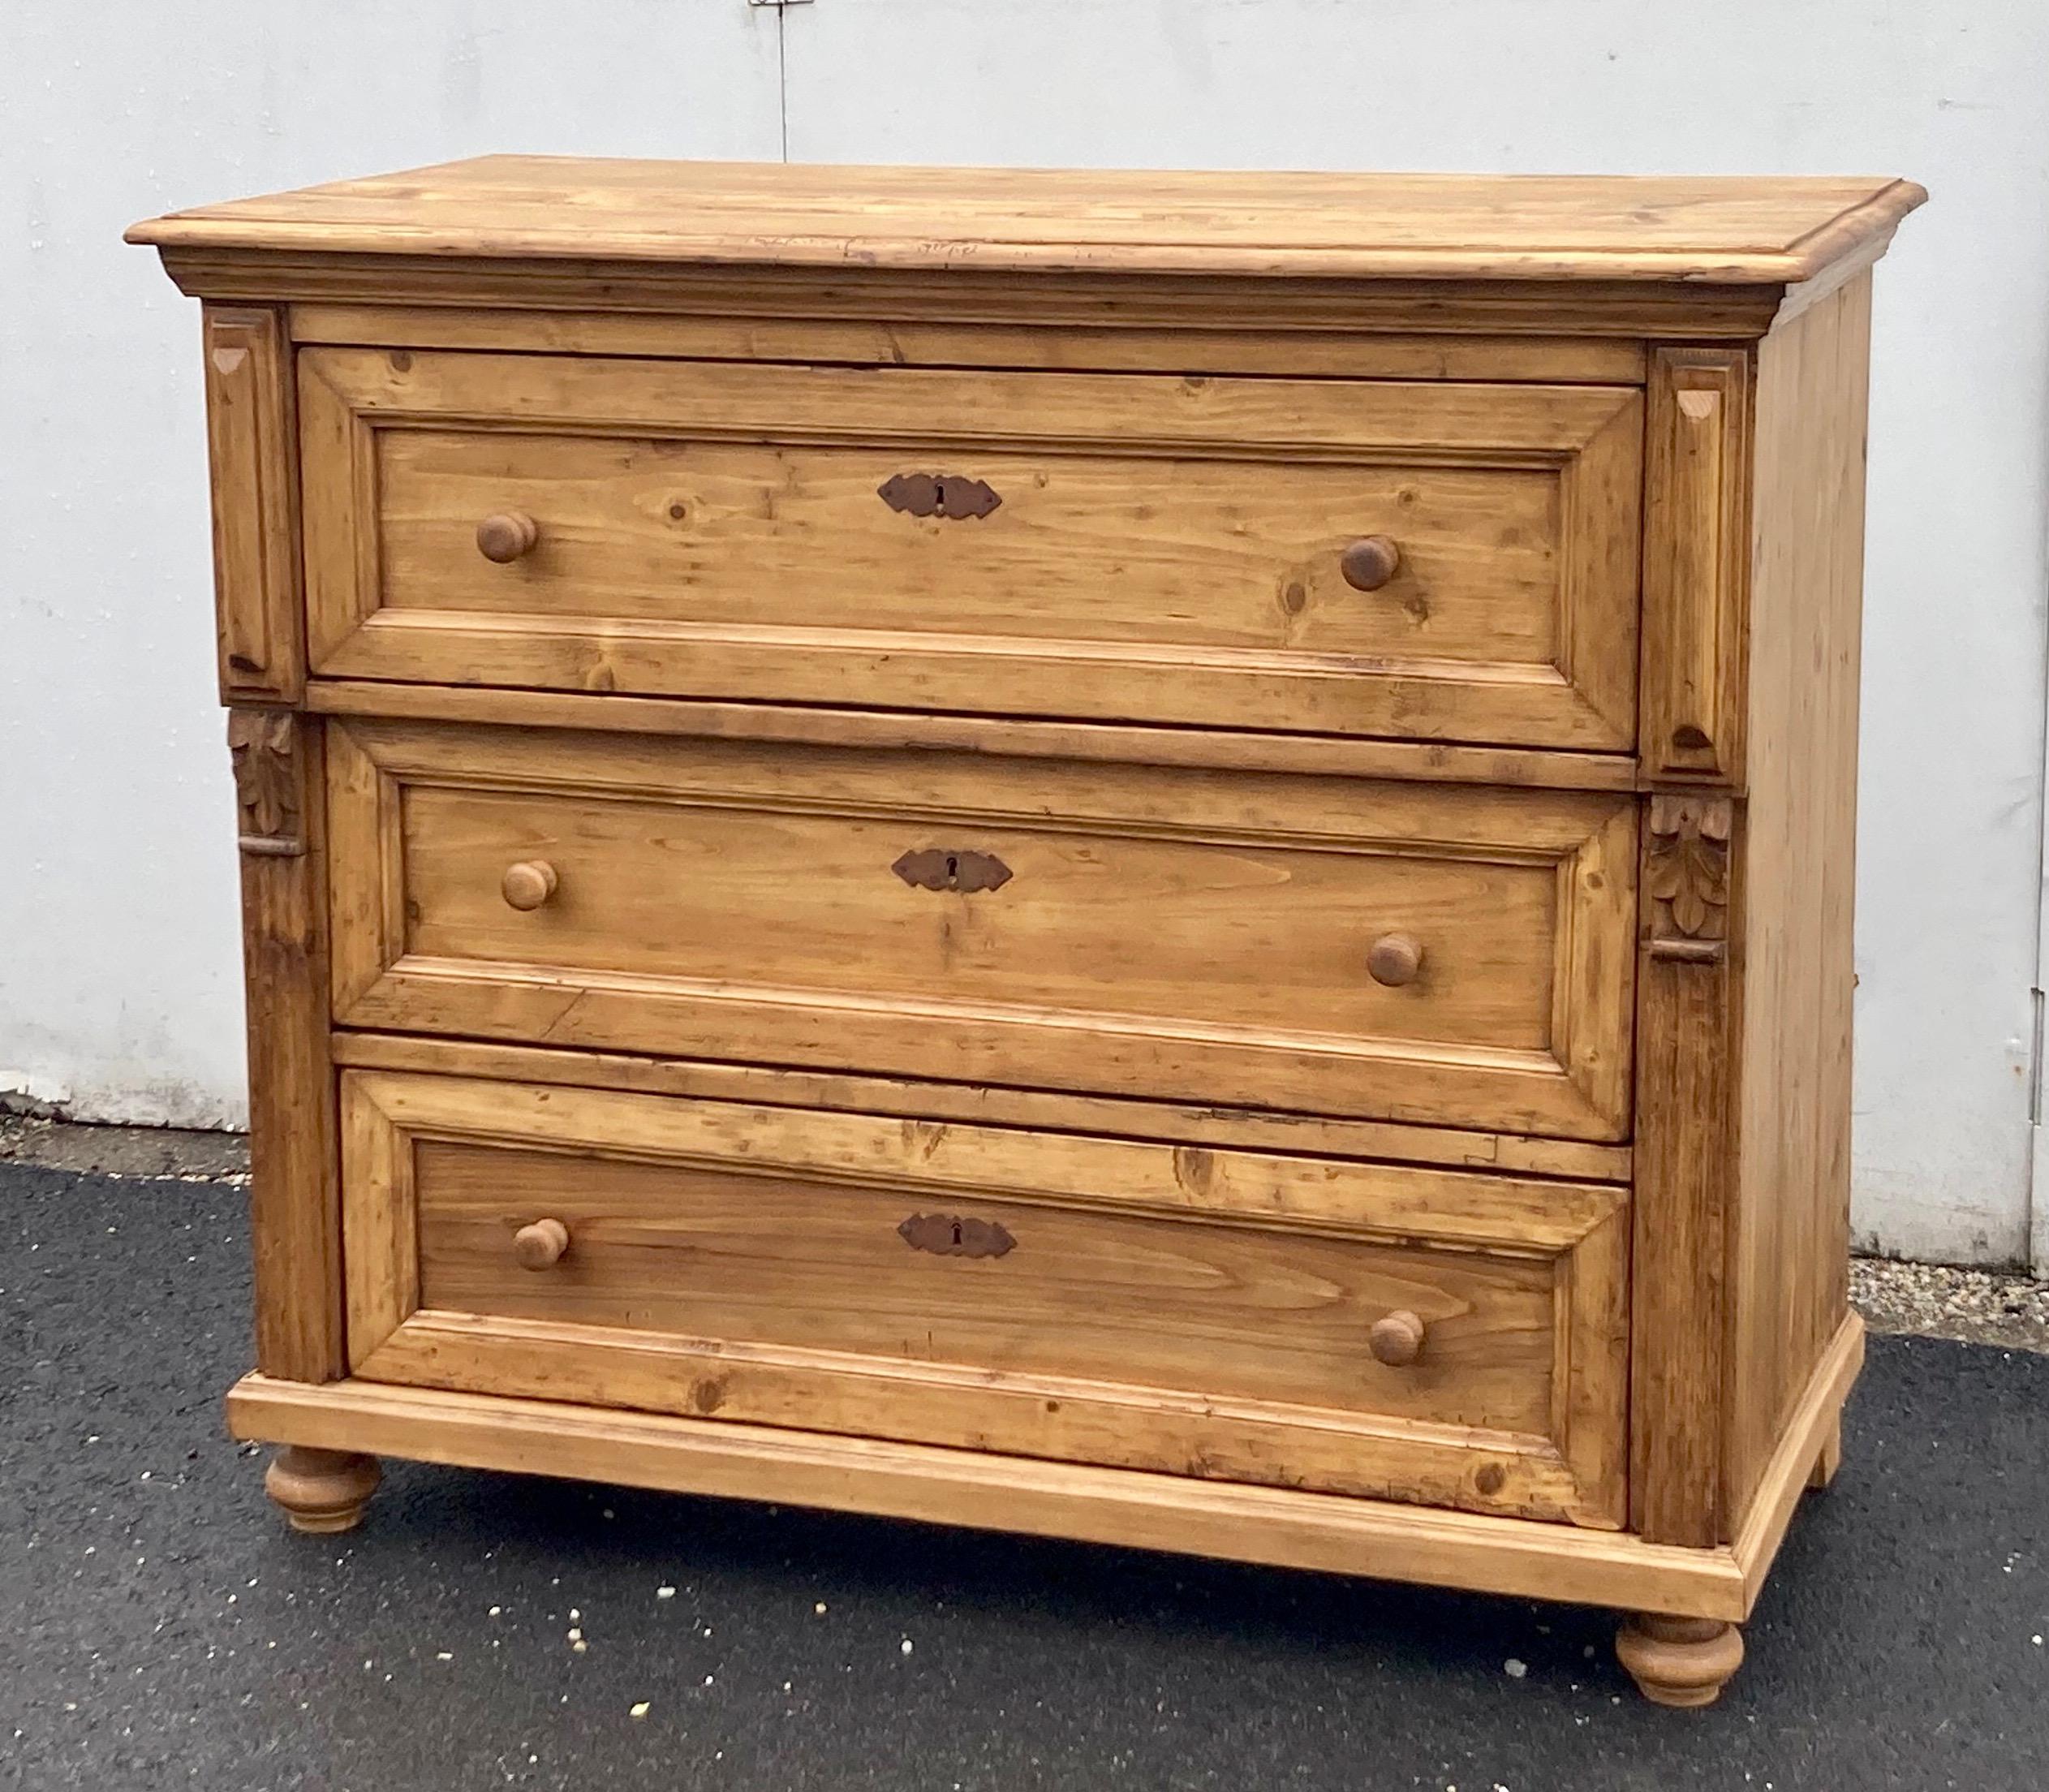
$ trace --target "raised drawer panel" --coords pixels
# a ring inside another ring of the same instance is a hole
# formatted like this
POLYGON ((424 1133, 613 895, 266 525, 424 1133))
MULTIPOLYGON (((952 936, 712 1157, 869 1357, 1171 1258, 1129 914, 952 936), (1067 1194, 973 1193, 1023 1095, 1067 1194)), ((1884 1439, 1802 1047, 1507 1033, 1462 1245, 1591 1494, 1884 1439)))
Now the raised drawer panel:
POLYGON ((1627 1136, 1635 810, 1629 797, 771 744, 352 720, 331 725, 329 826, 336 842, 335 1015, 345 1025, 816 1066, 1606 1139, 1627 1136))
POLYGON ((816 368, 317 347, 300 355, 312 658, 324 675, 746 698, 1625 751, 1634 746, 1642 399, 1635 388, 816 368))
POLYGON ((1617 1190, 654 1097, 351 1071, 344 1079, 352 1357, 359 1376, 858 1432, 1613 1525, 1621 1513, 1624 1195, 1617 1190))

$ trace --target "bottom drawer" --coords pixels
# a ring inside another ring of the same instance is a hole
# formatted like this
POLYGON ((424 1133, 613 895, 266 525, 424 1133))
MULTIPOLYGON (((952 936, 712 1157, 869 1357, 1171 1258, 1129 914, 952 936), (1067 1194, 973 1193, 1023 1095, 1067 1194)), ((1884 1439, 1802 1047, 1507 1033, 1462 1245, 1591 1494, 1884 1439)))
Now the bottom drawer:
POLYGON ((1616 1526, 1624 1512, 1626 1195, 1612 1187, 441 1076, 351 1071, 343 1076, 345 1253, 351 1365, 367 1379, 744 1420, 1616 1526))

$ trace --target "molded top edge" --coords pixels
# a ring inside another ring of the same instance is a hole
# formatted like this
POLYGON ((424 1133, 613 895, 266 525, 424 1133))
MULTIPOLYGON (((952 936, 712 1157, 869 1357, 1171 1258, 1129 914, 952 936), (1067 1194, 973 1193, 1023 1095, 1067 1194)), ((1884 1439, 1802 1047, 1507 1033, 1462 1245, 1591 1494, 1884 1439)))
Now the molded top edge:
POLYGON ((493 156, 182 211, 135 225, 127 239, 159 248, 681 264, 1438 280, 1594 280, 1790 285, 1813 278, 1839 259, 1879 245, 1927 194, 1913 182, 1876 177, 1517 175, 925 168, 493 156))

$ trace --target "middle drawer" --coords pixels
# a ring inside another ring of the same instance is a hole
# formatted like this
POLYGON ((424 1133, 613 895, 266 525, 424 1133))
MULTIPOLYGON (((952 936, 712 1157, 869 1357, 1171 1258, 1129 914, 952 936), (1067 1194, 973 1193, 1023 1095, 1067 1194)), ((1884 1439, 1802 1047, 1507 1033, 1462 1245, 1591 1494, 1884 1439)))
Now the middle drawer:
POLYGON ((804 745, 354 719, 329 724, 329 765, 335 1019, 343 1024, 1608 1139, 1627 1136, 1634 904, 1634 802, 1625 796, 804 745))

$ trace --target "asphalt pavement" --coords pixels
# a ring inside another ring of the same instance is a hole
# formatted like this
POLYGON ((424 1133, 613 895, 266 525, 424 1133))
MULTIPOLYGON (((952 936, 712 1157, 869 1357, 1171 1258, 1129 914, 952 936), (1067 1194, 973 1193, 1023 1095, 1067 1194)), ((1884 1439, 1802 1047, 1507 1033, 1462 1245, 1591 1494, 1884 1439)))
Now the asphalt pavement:
POLYGON ((0 1786, 45 1789, 465 1792, 467 1788, 738 1789, 748 1792, 1022 1792, 1218 1788, 1231 1792, 1594 1792, 1758 1788, 1758 1792, 2034 1792, 2049 1772, 2049 1356, 1917 1338, 1878 1338, 1847 1420, 1845 1467, 1834 1489, 1806 1499, 1747 1634, 1749 1660, 1720 1705, 1704 1713, 1664 1712, 1640 1702, 1612 1657, 1612 1618, 1599 1612, 845 1516, 394 1463, 361 1530, 329 1540, 291 1534, 260 1492, 260 1456, 226 1440, 219 1399, 250 1350, 243 1191, 230 1182, 121 1179, 0 1164, 0 1786))

